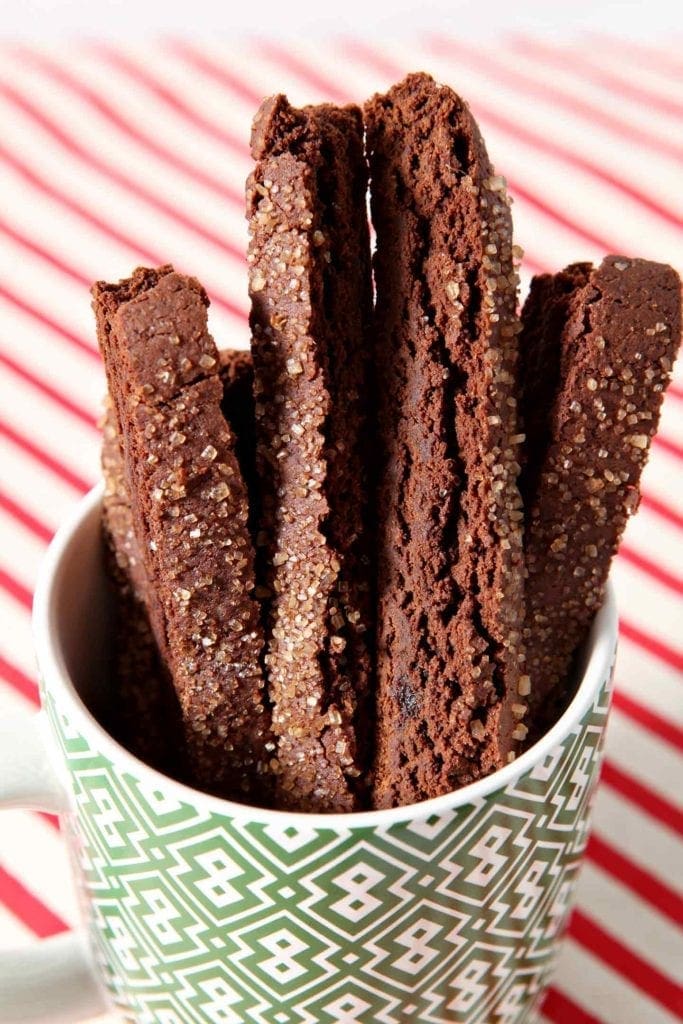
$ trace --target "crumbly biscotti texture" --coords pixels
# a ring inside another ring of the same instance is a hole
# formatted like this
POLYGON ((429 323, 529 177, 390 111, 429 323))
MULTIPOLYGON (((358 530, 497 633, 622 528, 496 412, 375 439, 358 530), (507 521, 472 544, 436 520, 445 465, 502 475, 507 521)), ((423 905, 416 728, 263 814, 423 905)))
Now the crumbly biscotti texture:
POLYGON ((107 569, 114 593, 114 622, 115 636, 112 663, 112 700, 107 723, 116 739, 137 756, 159 770, 178 778, 184 778, 186 773, 184 746, 178 700, 151 628, 147 606, 150 597, 147 577, 135 535, 115 417, 111 402, 107 400, 103 425, 102 466, 105 485, 103 501, 103 528, 107 569))
POLYGON ((247 211, 250 235, 249 262, 258 474, 261 487, 260 538, 265 581, 272 595, 268 605, 266 662, 278 762, 276 781, 277 801, 281 807, 317 811, 349 811, 362 804, 368 748, 371 615, 367 534, 368 488, 367 484, 369 375, 368 336, 372 303, 368 223, 365 202, 367 179, 360 109, 326 105, 295 110, 282 95, 266 100, 255 117, 251 148, 256 164, 247 186, 247 211))
POLYGON ((427 75, 417 73, 366 105, 366 124, 371 180, 371 210, 377 237, 375 262, 376 312, 373 344, 379 403, 379 446, 383 455, 378 487, 377 738, 374 797, 377 808, 405 804, 443 794, 507 764, 525 735, 524 717, 527 686, 521 643, 523 601, 522 510, 517 486, 519 443, 515 391, 518 324, 515 313, 517 284, 508 200, 503 179, 494 175, 479 130, 466 104, 448 88, 439 86, 427 75))
POLYGON ((113 285, 99 283, 92 289, 99 337, 121 444, 125 481, 130 497, 134 528, 149 584, 158 601, 148 603, 150 622, 179 700, 190 769, 196 785, 234 799, 265 800, 269 736, 261 670, 262 636, 259 605, 254 596, 254 552, 248 528, 247 492, 237 460, 233 434, 221 411, 222 390, 217 351, 207 328, 208 299, 198 282, 164 267, 157 270, 139 269, 129 280, 113 285))
MULTIPOLYGON (((111 401, 107 395, 103 424, 102 465, 105 488, 103 502, 103 522, 108 572, 114 591, 116 633, 112 671, 114 691, 109 725, 116 738, 137 756, 166 774, 183 779, 187 774, 186 757, 178 699, 152 630, 148 610, 150 601, 159 602, 155 590, 150 588, 134 528, 116 420, 111 401)), ((243 476, 253 478, 254 449, 253 408, 253 369, 250 351, 229 349, 219 351, 220 374, 223 387, 222 410, 235 435, 237 452, 243 476)))
POLYGON ((609 569, 629 516, 636 510, 640 498, 639 485, 681 335, 681 286, 677 273, 668 265, 611 255, 595 270, 588 264, 576 264, 555 275, 535 277, 522 316, 519 387, 521 410, 527 436, 527 456, 521 483, 526 512, 525 547, 528 574, 525 637, 532 691, 531 710, 532 736, 537 736, 552 722, 570 694, 572 659, 603 599, 609 569))

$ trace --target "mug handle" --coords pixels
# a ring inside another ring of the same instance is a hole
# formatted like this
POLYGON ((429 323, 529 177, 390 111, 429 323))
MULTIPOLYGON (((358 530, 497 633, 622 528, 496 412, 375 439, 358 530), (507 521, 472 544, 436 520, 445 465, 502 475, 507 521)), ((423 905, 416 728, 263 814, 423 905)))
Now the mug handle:
MULTIPOLYGON (((105 1013, 109 1008, 97 978, 96 969, 85 931, 79 930, 49 938, 25 949, 3 951, 0 955, 0 1024, 69 1024, 105 1013)), ((52 768, 44 739, 42 713, 12 717, 0 721, 0 808, 32 809, 58 813, 67 809, 67 795, 52 768)))

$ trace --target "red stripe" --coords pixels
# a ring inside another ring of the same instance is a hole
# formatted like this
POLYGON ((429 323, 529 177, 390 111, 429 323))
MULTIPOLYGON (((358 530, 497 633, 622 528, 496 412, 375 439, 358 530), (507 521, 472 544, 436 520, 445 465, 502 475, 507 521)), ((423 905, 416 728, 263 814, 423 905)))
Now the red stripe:
POLYGON ((619 549, 619 558, 658 582, 679 596, 683 594, 683 579, 670 572, 649 558, 643 555, 628 545, 622 544, 619 549))
POLYGON ((589 1013, 556 988, 550 988, 543 1003, 541 1011, 543 1015, 555 1024, 605 1024, 601 1019, 589 1013))
POLYGON ((49 328, 70 344, 99 363, 100 359, 97 350, 86 340, 75 334, 13 292, 9 291, 7 287, 0 283, 0 296, 29 316, 49 328))
MULTIPOLYGON (((14 87, 2 82, 0 86, 0 93, 39 125, 72 156, 112 181, 125 190, 159 211, 164 215, 240 262, 244 262, 244 254, 223 236, 211 231, 185 214, 175 205, 164 201, 157 192, 150 191, 136 179, 130 177, 80 144, 75 137, 62 128, 14 87)), ((132 241, 108 223, 106 223, 32 171, 4 147, 3 156, 14 168, 21 168, 22 175, 36 183, 40 183, 37 187, 60 200, 101 230, 153 260, 138 242, 132 241)))
POLYGON ((587 846, 587 856, 597 865, 678 926, 683 926, 683 897, 673 889, 642 868, 605 840, 593 833, 587 846))
POLYGON ((46 525, 35 517, 29 512, 18 504, 8 495, 4 492, 0 490, 0 507, 7 513, 20 523, 32 533, 40 540, 47 543, 52 539, 53 531, 46 525))
POLYGON ((68 925, 17 879, 0 865, 0 898, 5 907, 19 920, 34 932, 39 938, 46 938, 68 930, 68 925))
POLYGON ((15 445, 20 448, 80 493, 84 493, 89 490, 92 485, 79 475, 63 465, 59 461, 39 447, 33 442, 3 420, 0 419, 0 436, 3 436, 15 445))
POLYGON ((679 727, 669 720, 662 717, 617 688, 613 695, 613 705, 622 713, 635 721, 642 727, 646 729, 678 750, 683 752, 683 728, 679 727))
POLYGON ((32 607, 32 593, 21 583, 0 567, 0 589, 4 590, 11 597, 30 611, 32 607))
POLYGON ((19 693, 25 698, 35 705, 39 705, 39 690, 36 682, 30 678, 22 671, 8 661, 0 654, 0 676, 19 693))
POLYGON ((623 944, 604 928, 578 909, 573 912, 568 931, 570 935, 579 943, 592 951, 596 956, 659 1004, 674 1014, 683 1013, 683 986, 677 984, 666 975, 623 944))
POLYGON ((683 105, 670 96, 664 96, 658 92, 634 83, 634 78, 615 73, 597 65, 583 54, 577 47, 572 47, 571 53, 560 47, 549 46, 539 40, 515 35, 510 38, 514 49, 529 58, 554 66, 561 66, 584 80, 590 81, 599 87, 622 98, 631 100, 646 107, 649 112, 658 111, 677 120, 683 117, 683 105))
POLYGON ((142 65, 117 49, 104 43, 99 42, 91 46, 95 53, 150 93, 184 119, 231 150, 235 154, 243 158, 249 159, 249 148, 243 140, 221 128, 183 100, 174 90, 154 76, 142 65))
POLYGON ((649 654, 671 667, 678 672, 683 673, 683 654, 663 641, 648 634, 629 621, 625 621, 621 616, 619 628, 620 636, 624 638, 638 646, 649 654))
POLYGON ((79 284, 89 288, 92 282, 87 276, 68 264, 51 252, 45 249, 36 242, 24 235, 11 225, 0 218, 0 231, 16 243, 33 255, 48 263, 63 274, 79 284))
POLYGON ((238 98, 253 108, 258 107, 262 101, 263 95, 250 87, 246 81, 229 70, 224 63, 219 63, 207 55, 203 50, 199 50, 183 39, 174 39, 166 42, 167 49, 177 57, 230 91, 238 98))
POLYGON ((32 812, 30 813, 34 813, 48 824, 54 829, 60 832, 60 826, 59 817, 54 814, 42 811, 32 812))
POLYGON ((616 766, 612 761, 606 760, 602 768, 601 782, 609 786, 636 806, 647 815, 654 818, 674 832, 683 836, 683 812, 652 790, 616 766))
POLYGON ((4 352, 0 351, 0 366, 4 366, 23 379, 57 404, 89 427, 97 430, 97 418, 87 410, 18 363, 4 352))
POLYGON ((660 499, 655 497, 651 494, 641 493, 640 505, 644 508, 663 519, 668 523, 680 529, 683 529, 683 514, 660 499))
POLYGON ((664 451, 678 459, 683 460, 683 446, 664 435, 663 436, 660 431, 653 439, 652 444, 660 448, 664 451))
POLYGON ((683 387, 680 386, 673 381, 668 384, 667 394, 679 400, 683 400, 683 387))
POLYGON ((258 50, 268 60, 311 86, 325 97, 341 102, 349 102, 348 93, 340 89, 338 83, 333 79, 312 68, 301 58, 284 47, 270 41, 259 40, 257 46, 258 50))
POLYGON ((631 145, 641 145, 679 160, 683 160, 683 147, 670 138, 665 138, 646 130, 641 123, 637 125, 611 113, 607 107, 591 103, 569 91, 565 91, 554 84, 546 76, 542 82, 531 75, 500 63, 481 47, 476 47, 468 41, 465 45, 452 38, 432 37, 426 43, 435 54, 448 58, 456 58, 459 62, 467 64, 476 70, 544 103, 569 112, 589 122, 592 131, 598 124, 631 145))
POLYGON ((514 197, 523 199, 527 203, 548 218, 600 250, 609 252, 618 251, 621 247, 610 240, 573 220, 561 211, 556 209, 538 196, 530 191, 518 181, 507 176, 509 188, 514 197))
POLYGON ((32 65, 75 94, 120 131, 152 154, 215 193, 220 197, 229 200, 242 211, 244 204, 244 195, 233 189, 222 179, 217 178, 190 162, 183 159, 176 151, 165 146, 154 137, 149 135, 134 123, 126 118, 97 92, 55 61, 29 47, 19 47, 18 51, 23 61, 32 65))

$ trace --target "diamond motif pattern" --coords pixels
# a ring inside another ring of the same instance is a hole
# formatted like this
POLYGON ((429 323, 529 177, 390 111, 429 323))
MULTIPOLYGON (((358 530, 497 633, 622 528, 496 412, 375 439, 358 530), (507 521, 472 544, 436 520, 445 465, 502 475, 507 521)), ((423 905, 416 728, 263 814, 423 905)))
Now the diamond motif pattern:
POLYGON ((527 1024, 545 985, 572 900, 576 870, 586 842, 591 800, 598 772, 611 680, 606 679, 596 702, 573 732, 542 761, 501 792, 446 813, 390 826, 335 829, 244 823, 222 814, 204 812, 130 774, 122 772, 75 731, 46 695, 45 703, 70 773, 76 809, 69 822, 92 932, 105 980, 127 1020, 150 1024, 401 1024, 409 1019, 426 1024, 527 1024))

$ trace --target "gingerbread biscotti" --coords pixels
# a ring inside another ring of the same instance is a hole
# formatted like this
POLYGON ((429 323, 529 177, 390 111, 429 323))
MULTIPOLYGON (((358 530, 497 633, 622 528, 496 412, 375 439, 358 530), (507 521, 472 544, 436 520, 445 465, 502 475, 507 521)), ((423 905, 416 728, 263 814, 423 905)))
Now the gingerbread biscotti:
POLYGON ((295 110, 282 95, 266 100, 255 118, 251 144, 256 165, 248 183, 249 265, 258 473, 261 505, 259 539, 267 599, 266 667, 277 751, 276 793, 279 806, 314 811, 352 810, 361 802, 368 753, 371 614, 368 553, 368 406, 371 401, 368 344, 372 300, 368 227, 365 200, 367 180, 360 109, 326 105, 295 110))
POLYGON ((217 350, 207 329, 207 297, 198 282, 164 267, 157 270, 140 269, 128 280, 113 285, 99 283, 92 289, 99 339, 115 414, 134 528, 150 588, 156 599, 148 603, 151 627, 179 700, 190 771, 197 786, 237 799, 263 800, 269 755, 269 717, 265 707, 260 658, 262 645, 260 609, 254 593, 253 547, 248 527, 248 498, 235 451, 234 436, 220 409, 223 395, 217 350))
POLYGON ((572 659, 602 601, 611 560, 616 552, 629 515, 638 507, 640 478, 659 419, 661 403, 681 336, 681 284, 672 267, 639 259, 609 255, 597 269, 588 264, 576 264, 557 274, 535 277, 523 311, 518 390, 527 438, 521 487, 526 511, 525 550, 528 573, 525 636, 535 738, 551 723, 569 693, 572 659))
POLYGON ((521 643, 523 612, 522 510, 517 484, 520 440, 515 394, 518 323, 515 314, 517 281, 511 235, 511 217, 503 179, 494 174, 478 129, 466 104, 454 92, 419 73, 370 101, 366 108, 372 215, 377 237, 375 272, 377 294, 373 346, 379 408, 378 445, 383 454, 376 505, 378 538, 377 653, 378 715, 374 802, 380 808, 441 795, 507 764, 527 732, 522 720, 529 691, 521 643))

